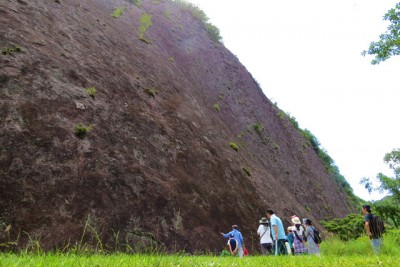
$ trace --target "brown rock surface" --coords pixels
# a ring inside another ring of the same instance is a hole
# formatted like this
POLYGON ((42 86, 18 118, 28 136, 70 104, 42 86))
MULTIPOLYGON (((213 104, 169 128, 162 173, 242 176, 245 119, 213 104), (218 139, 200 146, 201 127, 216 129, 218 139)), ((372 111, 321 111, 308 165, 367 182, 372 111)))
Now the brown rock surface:
MULTIPOLYGON (((11 225, 11 239, 20 235, 21 246, 29 239, 23 232, 40 241, 45 249, 76 242, 81 238, 86 220, 106 244, 115 244, 116 232, 122 243, 128 243, 134 247, 140 242, 164 244, 169 251, 184 249, 188 251, 220 250, 225 244, 218 231, 227 231, 234 222, 239 225, 249 246, 258 242, 255 233, 260 219, 271 206, 284 221, 294 214, 316 220, 342 216, 352 211, 345 192, 326 172, 323 165, 312 149, 286 118, 279 116, 279 109, 267 99, 251 75, 226 48, 211 41, 203 25, 188 12, 167 1, 142 1, 142 6, 138 7, 126 1, 89 0, 48 1, 30 0, 2 0, 0 4, 0 49, 21 46, 22 52, 0 55, 0 218, 2 225, 11 225), (152 24, 145 34, 151 45, 138 39, 141 13, 152 14, 152 24), (92 125, 93 129, 81 140, 74 135, 74 128, 77 124, 92 125), (111 17, 114 7, 127 7, 121 17, 111 17), (92 98, 86 94, 85 88, 96 87, 96 96, 92 98), (251 126, 258 122, 264 126, 258 133, 251 126), (239 145, 237 153, 228 144, 232 141, 239 145), (157 92, 154 98, 145 93, 146 89, 157 92), (217 103, 221 106, 219 112, 212 106, 217 103), (244 172, 243 168, 249 169, 251 177, 244 172)), ((8 234, 2 232, 0 243, 8 240, 8 234)))

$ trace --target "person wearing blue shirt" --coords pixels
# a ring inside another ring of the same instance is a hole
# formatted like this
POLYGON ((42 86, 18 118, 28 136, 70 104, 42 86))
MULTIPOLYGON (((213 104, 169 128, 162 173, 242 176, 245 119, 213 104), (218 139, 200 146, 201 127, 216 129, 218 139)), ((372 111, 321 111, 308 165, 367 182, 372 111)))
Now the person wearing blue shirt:
POLYGON ((244 243, 243 237, 241 233, 238 229, 238 226, 236 225, 232 225, 232 231, 229 231, 231 232, 225 234, 221 232, 222 235, 226 238, 230 238, 231 235, 233 235, 234 239, 236 239, 238 243, 238 253, 239 257, 243 257, 244 253, 243 246, 243 241, 244 243))
POLYGON ((273 250, 274 248, 274 254, 277 255, 285 255, 287 254, 285 242, 287 242, 286 237, 285 231, 281 219, 275 215, 274 211, 272 209, 268 209, 266 213, 267 218, 270 220, 271 230, 272 236, 274 243, 273 250))

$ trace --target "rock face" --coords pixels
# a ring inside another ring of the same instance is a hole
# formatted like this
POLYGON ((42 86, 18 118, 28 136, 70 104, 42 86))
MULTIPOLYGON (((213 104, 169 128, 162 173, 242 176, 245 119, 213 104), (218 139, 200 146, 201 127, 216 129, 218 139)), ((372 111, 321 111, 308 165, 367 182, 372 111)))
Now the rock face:
POLYGON ((68 245, 80 240, 90 243, 95 231, 104 244, 127 244, 136 249, 141 245, 165 246, 168 251, 219 251, 226 245, 218 232, 230 230, 232 224, 238 224, 248 244, 257 245, 256 231, 260 217, 265 216, 265 210, 270 207, 287 223, 290 216, 295 214, 317 220, 346 215, 352 208, 343 189, 334 182, 313 150, 277 107, 266 98, 252 76, 227 49, 211 40, 202 22, 194 18, 191 12, 170 1, 112 1, 102 0, 80 1, 3 0, 0 4, 0 124, 0 203, 1 243, 19 238, 19 246, 25 246, 29 239, 26 232, 46 249, 68 245), (230 142, 237 144, 237 151, 230 147, 230 142), (116 7, 122 14, 112 16, 116 7), (75 133, 81 125, 80 139, 75 133), (95 86, 95 92, 86 91, 95 86))

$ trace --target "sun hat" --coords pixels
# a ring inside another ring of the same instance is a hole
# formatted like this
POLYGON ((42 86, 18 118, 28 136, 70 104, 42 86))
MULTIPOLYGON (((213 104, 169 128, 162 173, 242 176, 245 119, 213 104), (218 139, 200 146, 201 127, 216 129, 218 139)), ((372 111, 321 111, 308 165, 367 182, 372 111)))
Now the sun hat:
POLYGON ((264 217, 263 216, 259 222, 260 224, 264 224, 268 223, 268 222, 267 218, 264 217))
POLYGON ((296 216, 297 217, 292 216, 291 220, 293 224, 301 224, 301 223, 300 219, 296 216))

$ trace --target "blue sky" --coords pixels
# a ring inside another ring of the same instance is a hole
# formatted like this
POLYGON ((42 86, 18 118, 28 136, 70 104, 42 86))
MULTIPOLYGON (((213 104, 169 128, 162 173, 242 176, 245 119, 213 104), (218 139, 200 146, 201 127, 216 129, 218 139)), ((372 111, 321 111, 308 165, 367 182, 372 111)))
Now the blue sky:
POLYGON ((400 56, 374 66, 370 64, 372 57, 364 57, 359 53, 368 48, 369 42, 378 40, 380 34, 384 33, 389 23, 383 21, 383 15, 399 0, 344 0, 328 1, 324 0, 286 1, 252 0, 243 1, 213 0, 194 0, 190 1, 200 7, 220 30, 226 47, 234 53, 258 81, 266 96, 297 119, 301 128, 307 128, 316 136, 354 189, 355 194, 367 200, 382 198, 379 193, 369 194, 358 182, 363 177, 375 177, 377 173, 393 174, 383 162, 384 154, 400 146, 399 104, 400 100, 399 76, 400 56))

